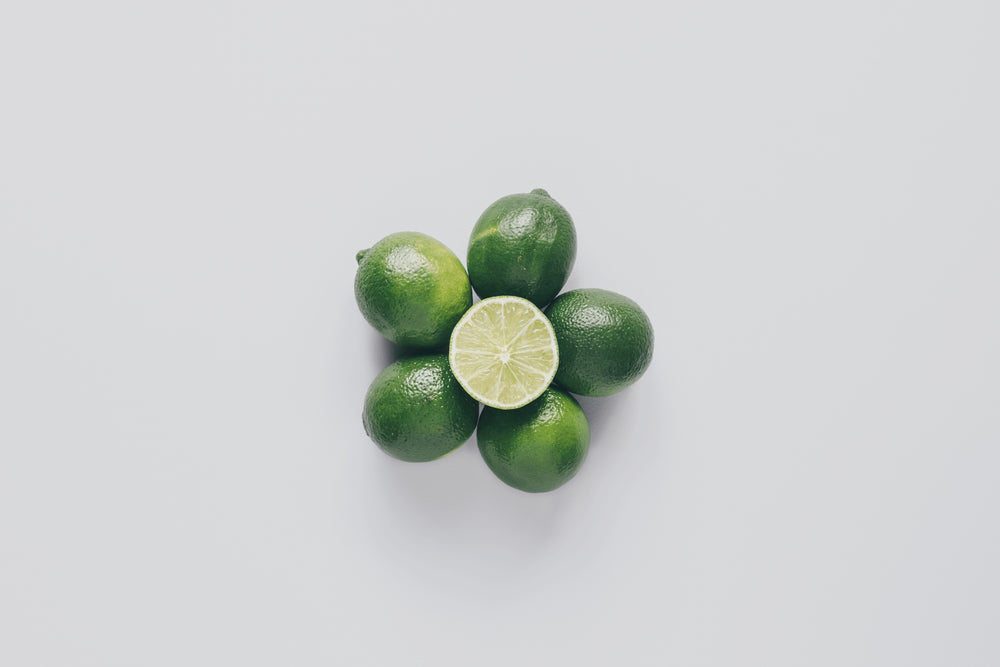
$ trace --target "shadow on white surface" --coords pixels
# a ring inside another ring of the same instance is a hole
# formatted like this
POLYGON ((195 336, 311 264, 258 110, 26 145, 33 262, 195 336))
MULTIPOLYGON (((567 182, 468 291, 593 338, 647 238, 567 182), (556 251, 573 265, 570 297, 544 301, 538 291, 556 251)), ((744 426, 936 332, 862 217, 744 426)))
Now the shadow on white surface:
POLYGON ((373 354, 368 355, 377 368, 379 372, 392 363, 406 357, 421 355, 438 354, 447 353, 446 349, 440 349, 427 350, 407 348, 398 345, 376 333, 372 332, 369 343, 373 354))
POLYGON ((397 519, 404 521, 410 529, 420 524, 440 537, 452 537, 457 540, 473 523, 484 522, 516 532, 522 537, 543 539, 550 534, 559 515, 559 493, 529 494, 508 487, 493 476, 479 454, 475 433, 469 440, 456 451, 437 461, 424 464, 410 464, 389 459, 379 466, 384 485, 379 489, 385 499, 385 507, 390 508, 397 519))
POLYGON ((610 396, 602 397, 590 397, 573 394, 583 409, 588 421, 591 432, 591 447, 601 446, 615 429, 614 423, 616 416, 621 410, 621 404, 629 401, 627 390, 610 396))

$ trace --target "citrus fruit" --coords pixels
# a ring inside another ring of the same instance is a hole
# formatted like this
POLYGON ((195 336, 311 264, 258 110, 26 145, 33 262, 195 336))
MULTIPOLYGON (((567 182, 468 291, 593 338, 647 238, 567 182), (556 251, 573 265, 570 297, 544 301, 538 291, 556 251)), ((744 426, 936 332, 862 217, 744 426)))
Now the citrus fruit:
POLYGON ((480 298, 501 295, 521 296, 541 307, 553 299, 566 282, 575 260, 577 235, 569 213, 544 190, 536 189, 529 193, 509 195, 496 201, 481 215, 472 232, 468 249, 467 263, 471 282, 480 298))
POLYGON ((488 407, 484 408, 477 428, 477 444, 487 465, 500 480, 513 487, 526 492, 544 492, 553 490, 564 484, 576 474, 585 459, 589 447, 590 429, 583 410, 571 395, 550 387, 537 400, 516 410, 498 410, 488 407))
POLYGON ((372 247, 357 254, 358 267, 355 279, 355 294, 358 305, 366 320, 388 339, 404 347, 431 348, 446 345, 453 326, 472 303, 471 289, 467 274, 459 259, 446 246, 429 236, 414 232, 400 232, 385 237, 372 247))
POLYGON ((456 378, 473 398, 493 408, 504 409, 518 408, 537 398, 551 383, 558 366, 559 354, 554 331, 543 313, 528 300, 513 296, 500 296, 483 299, 465 313, 452 332, 449 350, 449 361, 456 378))
POLYGON ((578 289, 561 294, 546 308, 546 314, 555 330, 560 352, 560 363, 555 379, 560 386, 573 393, 589 396, 606 396, 620 391, 634 382, 645 372, 651 361, 654 337, 651 322, 643 311, 634 301, 614 292, 600 289, 578 289))
POLYGON ((403 461, 419 462, 435 460, 456 449, 470 437, 475 428, 478 415, 478 403, 467 394, 456 381, 449 367, 447 355, 437 354, 400 359, 389 366, 371 383, 365 398, 362 418, 366 433, 387 454, 403 461))

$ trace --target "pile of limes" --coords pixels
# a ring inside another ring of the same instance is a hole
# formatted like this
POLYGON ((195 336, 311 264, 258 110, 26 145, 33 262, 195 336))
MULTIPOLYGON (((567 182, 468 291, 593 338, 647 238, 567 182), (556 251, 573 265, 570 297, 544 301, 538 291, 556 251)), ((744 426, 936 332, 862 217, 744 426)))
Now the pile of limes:
POLYGON ((617 293, 599 289, 579 289, 560 294, 576 258, 576 231, 569 213, 544 190, 502 197, 485 210, 473 229, 468 248, 468 274, 457 256, 437 240, 416 232, 393 233, 359 254, 354 296, 367 322, 406 352, 374 379, 365 397, 363 420, 365 431, 384 452, 403 461, 430 461, 456 450, 476 431, 479 449, 488 467, 506 484, 526 492, 545 492, 559 487, 575 475, 586 457, 591 433, 584 412, 572 395, 604 396, 618 392, 636 381, 650 365, 654 334, 648 317, 635 302, 617 293), (483 299, 473 305, 472 288, 483 299))

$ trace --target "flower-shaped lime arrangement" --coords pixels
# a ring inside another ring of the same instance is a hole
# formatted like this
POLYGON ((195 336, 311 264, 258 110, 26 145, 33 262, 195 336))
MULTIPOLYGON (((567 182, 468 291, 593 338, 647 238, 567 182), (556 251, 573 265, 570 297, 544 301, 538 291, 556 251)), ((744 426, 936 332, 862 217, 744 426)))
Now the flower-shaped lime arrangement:
POLYGON ((560 294, 575 261, 576 231, 569 213, 544 190, 538 190, 503 197, 486 209, 473 229, 468 247, 467 270, 448 248, 428 235, 412 232, 393 233, 359 254, 354 294, 362 314, 382 335, 411 353, 391 364, 373 381, 365 397, 363 419, 365 431, 384 452, 403 461, 431 461, 456 450, 476 431, 479 449, 488 467, 506 484, 526 492, 547 492, 562 486, 579 471, 589 448, 590 429, 584 412, 572 395, 607 396, 634 383, 650 365, 654 337, 651 322, 637 303, 613 291, 581 288, 560 294), (482 300, 473 305, 472 287, 482 300))

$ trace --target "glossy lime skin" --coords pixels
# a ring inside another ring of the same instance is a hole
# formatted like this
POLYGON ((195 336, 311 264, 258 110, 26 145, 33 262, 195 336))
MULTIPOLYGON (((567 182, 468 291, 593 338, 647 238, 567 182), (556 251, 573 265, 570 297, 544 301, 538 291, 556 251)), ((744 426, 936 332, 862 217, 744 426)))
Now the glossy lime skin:
POLYGON ((467 263, 470 279, 477 294, 484 299, 491 296, 510 295, 526 298, 541 308, 556 296, 568 278, 576 257, 576 236, 575 227, 569 213, 541 188, 530 193, 509 195, 495 202, 481 215, 472 232, 468 249, 467 263))
POLYGON ((652 358, 654 337, 652 324, 646 314, 634 301, 614 292, 600 289, 579 289, 562 294, 551 303, 545 312, 555 331, 560 352, 560 361, 555 380, 560 386, 573 393, 588 396, 605 396, 619 392, 636 381, 647 370, 652 358))
POLYGON ((415 232, 401 232, 387 236, 372 247, 357 254, 358 267, 355 279, 355 295, 358 306, 366 320, 386 338, 404 347, 426 349, 447 345, 452 328, 472 303, 471 284, 459 258, 440 242, 427 235, 415 232))
POLYGON ((405 358, 393 363, 377 376, 370 386, 365 398, 362 419, 366 433, 384 452, 397 459, 412 462, 424 462, 437 459, 453 451, 469 439, 476 427, 479 404, 462 389, 450 370, 447 355, 438 354, 405 358))
POLYGON ((536 400, 523 407, 512 410, 502 410, 484 407, 477 429, 477 441, 482 456, 488 466, 499 479, 513 488, 534 493, 552 491, 569 481, 578 471, 587 455, 590 439, 590 430, 585 414, 576 400, 568 394, 555 388, 549 388, 536 400))

